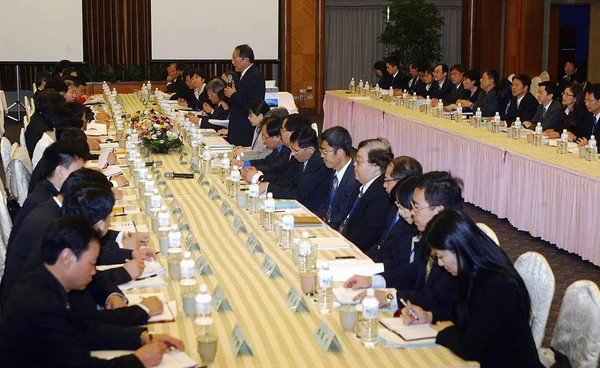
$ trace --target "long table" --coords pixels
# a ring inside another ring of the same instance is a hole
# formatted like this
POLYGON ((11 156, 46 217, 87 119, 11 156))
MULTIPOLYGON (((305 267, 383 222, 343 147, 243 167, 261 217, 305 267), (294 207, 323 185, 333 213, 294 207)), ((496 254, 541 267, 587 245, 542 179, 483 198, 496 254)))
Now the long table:
MULTIPOLYGON (((290 251, 285 251, 276 245, 275 234, 262 230, 257 216, 237 207, 234 199, 227 197, 224 186, 216 175, 207 175, 209 185, 202 185, 196 180, 179 179, 167 181, 167 185, 174 196, 175 206, 183 212, 184 219, 199 244, 201 250, 192 252, 195 260, 202 253, 213 271, 213 275, 195 275, 198 283, 206 283, 212 292, 219 285, 232 307, 232 311, 213 311, 216 333, 219 337, 217 358, 211 366, 280 367, 308 366, 313 367, 381 367, 388 366, 411 367, 479 367, 477 362, 465 362, 443 346, 405 349, 387 349, 379 345, 374 349, 365 349, 354 334, 344 332, 340 325, 337 311, 329 315, 319 315, 315 303, 305 296, 310 311, 295 313, 286 305, 285 297, 291 287, 301 290, 297 269, 292 260, 290 251), (343 351, 338 353, 324 352, 312 337, 322 320, 338 337, 343 351), (236 325, 239 325, 254 353, 250 356, 234 356, 228 339, 236 325), (222 203, 227 203, 247 227, 249 233, 234 233, 232 225, 234 216, 223 216, 219 210, 222 203), (267 255, 275 261, 281 271, 282 277, 270 278, 261 271, 261 264, 267 255), (245 244, 249 234, 254 234, 264 247, 264 253, 251 253, 245 244), (222 200, 211 200, 208 195, 209 188, 214 186, 222 200)), ((150 327, 151 331, 168 333, 184 340, 188 354, 199 362, 193 320, 185 316, 181 307, 179 284, 169 280, 166 288, 152 288, 134 291, 140 293, 164 292, 170 300, 178 300, 178 315, 174 323, 155 324, 150 327)), ((172 153, 167 155, 154 155, 155 159, 163 161, 162 171, 186 172, 190 165, 182 165, 178 154, 172 153)), ((333 259, 337 256, 352 255, 359 259, 367 258, 357 248, 320 252, 319 259, 333 259)), ((143 108, 133 96, 123 95, 124 107, 132 113, 143 108)), ((308 231, 312 236, 333 236, 334 232, 327 227, 308 231)), ((157 259, 166 270, 166 260, 162 254, 157 259)), ((143 221, 143 215, 133 215, 134 220, 143 221)), ((153 234, 150 238, 155 245, 157 240, 153 234)), ((188 232, 184 232, 183 238, 187 238, 188 232)), ((172 215, 174 220, 181 215, 172 215)))
POLYGON ((421 162, 425 171, 442 170, 450 172, 464 181, 463 195, 466 201, 491 212, 501 218, 506 218, 517 228, 550 242, 595 264, 600 266, 600 230, 597 206, 600 201, 600 163, 586 161, 573 154, 558 155, 555 147, 544 146, 534 147, 524 139, 516 140, 509 139, 505 133, 495 134, 483 129, 472 128, 468 123, 459 124, 451 120, 438 118, 381 101, 367 99, 342 91, 327 91, 324 102, 324 129, 339 125, 348 129, 352 136, 354 144, 369 138, 382 137, 389 139, 396 156, 405 155, 412 156, 421 162))

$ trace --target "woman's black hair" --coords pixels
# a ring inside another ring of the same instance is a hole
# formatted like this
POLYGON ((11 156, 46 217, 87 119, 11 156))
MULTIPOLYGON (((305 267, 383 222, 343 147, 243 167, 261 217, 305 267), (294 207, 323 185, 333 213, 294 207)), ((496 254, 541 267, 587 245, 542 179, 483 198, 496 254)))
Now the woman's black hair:
POLYGON ((401 206, 409 210, 413 209, 412 208, 412 202, 414 190, 420 175, 411 175, 404 178, 398 182, 394 188, 395 197, 401 206))

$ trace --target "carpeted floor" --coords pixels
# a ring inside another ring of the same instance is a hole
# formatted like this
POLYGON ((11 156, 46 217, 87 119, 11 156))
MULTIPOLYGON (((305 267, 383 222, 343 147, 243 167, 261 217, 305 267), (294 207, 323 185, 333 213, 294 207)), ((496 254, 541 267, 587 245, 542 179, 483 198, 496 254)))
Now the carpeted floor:
MULTIPOLYGON (((549 346, 556 319, 558 315, 562 299, 566 289, 570 284, 578 280, 587 279, 600 285, 600 268, 582 259, 578 256, 559 249, 554 245, 540 239, 532 237, 529 233, 517 230, 507 220, 501 219, 490 213, 469 204, 465 206, 467 213, 477 222, 484 222, 493 229, 499 238, 500 244, 513 262, 522 254, 528 251, 535 251, 545 256, 554 273, 556 282, 555 293, 547 325, 544 346, 549 346)), ((5 119, 5 134, 12 143, 18 141, 22 124, 13 122, 5 119)), ((310 118, 319 125, 319 130, 322 131, 323 115, 311 115, 310 118)), ((4 181, 4 172, 1 172, 1 176, 4 181)))

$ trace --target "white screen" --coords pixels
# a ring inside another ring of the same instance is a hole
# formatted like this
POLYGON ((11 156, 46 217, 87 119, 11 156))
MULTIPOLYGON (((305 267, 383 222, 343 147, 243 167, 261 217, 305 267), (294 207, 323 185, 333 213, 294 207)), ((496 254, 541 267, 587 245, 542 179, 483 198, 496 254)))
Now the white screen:
POLYGON ((54 63, 64 59, 76 62, 83 62, 83 39, 82 0, 1 0, 0 5, 0 62, 50 62, 54 63))
POLYGON ((229 60, 236 45, 247 44, 251 46, 257 60, 279 60, 279 0, 178 0, 175 7, 173 0, 151 0, 151 50, 153 60, 229 60))

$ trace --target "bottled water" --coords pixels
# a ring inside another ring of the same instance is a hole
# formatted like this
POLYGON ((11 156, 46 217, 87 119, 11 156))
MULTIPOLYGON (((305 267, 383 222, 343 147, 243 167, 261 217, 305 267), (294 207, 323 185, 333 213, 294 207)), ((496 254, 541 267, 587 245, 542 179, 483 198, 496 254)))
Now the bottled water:
POLYGON ((195 317, 196 311, 195 305, 195 301, 197 286, 196 288, 197 281, 193 278, 185 278, 180 281, 180 288, 182 299, 183 309, 185 313, 188 317, 195 317))
POLYGON ((167 261, 168 259, 168 267, 169 277, 174 281, 179 281, 181 277, 181 253, 182 251, 180 247, 169 247, 167 261))
POLYGON ((389 90, 388 94, 389 92, 389 102, 391 105, 394 101, 394 95, 393 88, 394 87, 390 86, 389 90))
POLYGON ((535 129, 535 134, 540 135, 541 135, 543 131, 543 126, 542 128, 541 122, 538 122, 535 129))
POLYGON ((317 276, 318 278, 318 307, 319 313, 324 314, 328 314, 332 312, 333 306, 333 294, 332 290, 333 286, 333 274, 329 267, 329 262, 323 262, 323 267, 319 271, 317 276))
POLYGON ((252 178, 252 182, 249 187, 249 202, 248 206, 250 215, 251 214, 257 214, 259 210, 258 205, 259 190, 259 186, 257 182, 257 178, 252 178))
POLYGON ((303 232, 297 248, 298 267, 301 274, 308 272, 313 270, 312 258, 313 245, 309 237, 307 232, 303 232))
POLYGON ((351 80, 349 86, 349 92, 354 93, 355 91, 355 82, 354 78, 351 78, 351 80))
POLYGON ((194 269, 195 263, 193 259, 191 257, 191 251, 187 251, 183 253, 183 258, 180 263, 181 273, 181 278, 184 279, 193 279, 194 277, 194 269))
POLYGON ((202 162, 202 166, 201 171, 205 174, 209 174, 211 170, 211 164, 212 154, 210 150, 209 149, 205 149, 203 153, 202 162))
POLYGON ((417 103, 417 96, 416 92, 413 92, 413 94, 411 102, 411 109, 416 109, 417 103))
POLYGON ((202 170, 201 163, 200 164, 199 145, 199 141, 194 137, 191 142, 192 152, 192 165, 195 165, 198 169, 202 170))
POLYGON ((563 131, 561 135, 560 140, 563 142, 568 142, 568 133, 566 129, 563 129, 563 131))
POLYGON ((457 105, 456 114, 456 118, 455 119, 457 123, 461 123, 462 121, 463 109, 461 103, 458 103, 457 105))
POLYGON ((294 223, 294 218, 292 214, 291 215, 291 210, 287 209, 284 216, 282 218, 282 225, 281 248, 288 250, 292 245, 293 241, 294 223))
POLYGON ((431 103, 432 103, 429 95, 426 96, 425 105, 425 114, 430 114, 431 112, 431 103))
POLYGON ((233 169, 231 172, 231 185, 229 193, 230 198, 231 197, 235 197, 237 194, 239 190, 240 185, 241 175, 237 165, 233 165, 233 169))
POLYGON ((479 128, 481 127, 482 115, 481 109, 482 108, 478 107, 475 114, 476 122, 476 127, 479 128))
POLYGON ((208 292, 208 288, 205 284, 201 284, 199 289, 199 293, 195 296, 196 316, 195 322, 198 332, 197 330, 199 336, 210 335, 214 322, 211 317, 212 307, 211 308, 212 296, 208 292))
POLYGON ((378 339, 378 320, 379 302, 375 296, 374 289, 370 288, 367 291, 366 295, 362 302, 362 319, 361 340, 366 348, 372 348, 376 346, 378 339))
POLYGON ((591 135, 589 140, 588 143, 588 147, 596 152, 597 144, 597 142, 595 138, 595 135, 591 135))
POLYGON ((522 128, 522 123, 519 117, 517 117, 515 121, 514 126, 515 128, 520 129, 522 128))
POLYGON ((271 192, 267 193, 267 198, 264 203, 265 214, 264 221, 264 229, 269 231, 274 229, 273 228, 273 217, 275 210, 275 200, 273 199, 273 195, 271 192))
POLYGON ((221 173, 220 177, 222 182, 225 182, 230 175, 230 161, 229 157, 227 153, 225 153, 221 161, 221 173))
POLYGON ((364 86, 363 84, 363 80, 361 78, 358 85, 359 91, 359 93, 362 94, 364 86))

